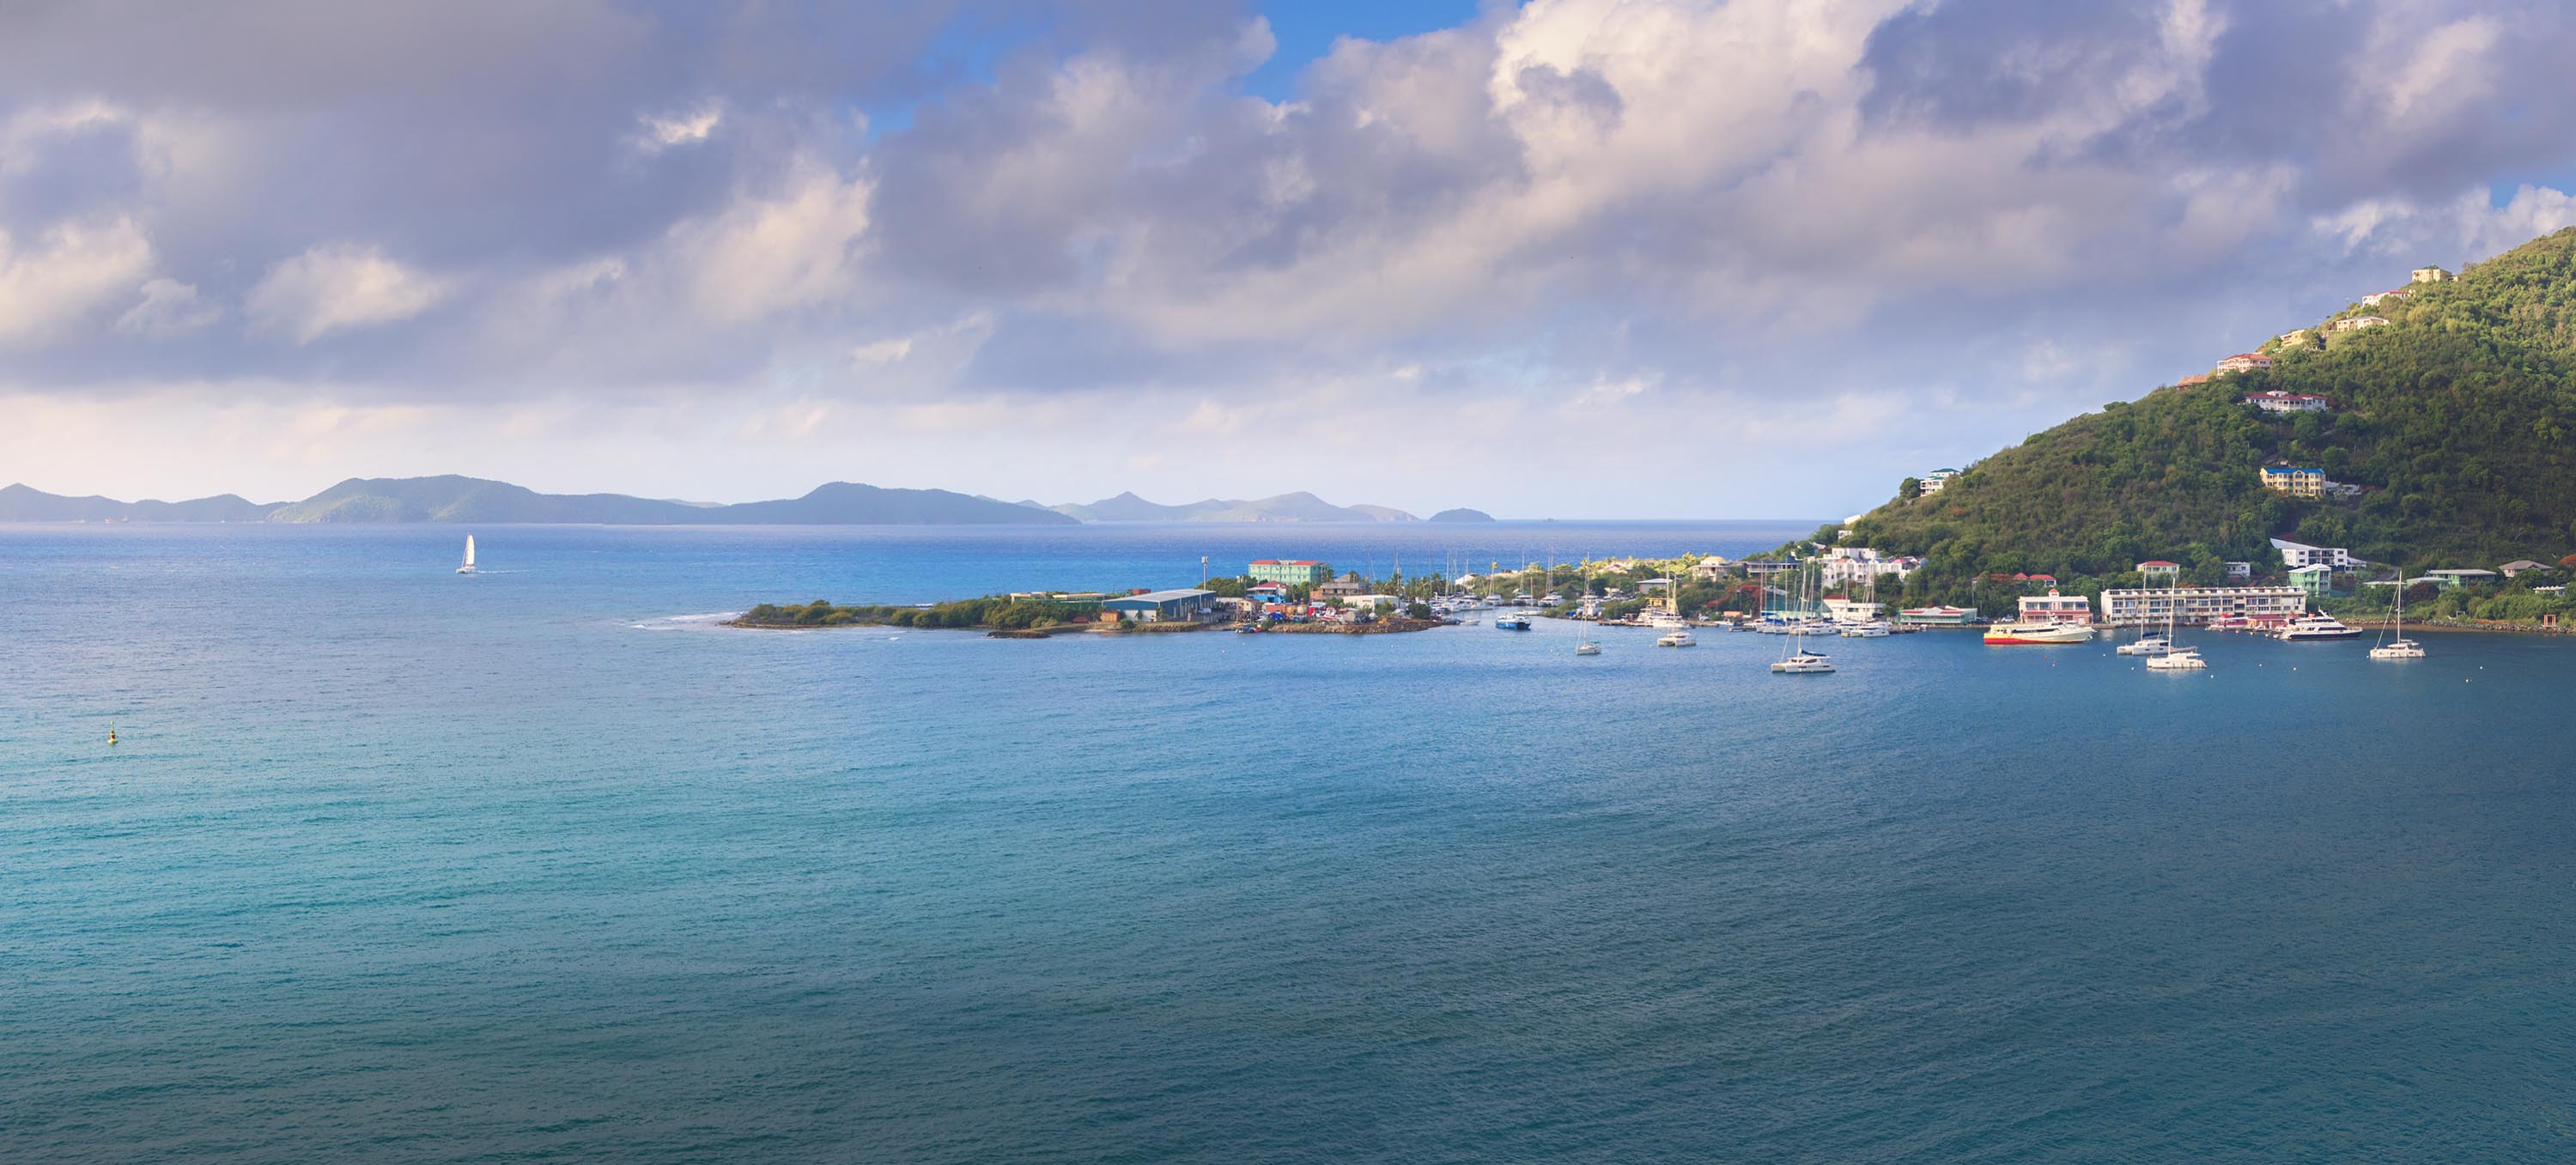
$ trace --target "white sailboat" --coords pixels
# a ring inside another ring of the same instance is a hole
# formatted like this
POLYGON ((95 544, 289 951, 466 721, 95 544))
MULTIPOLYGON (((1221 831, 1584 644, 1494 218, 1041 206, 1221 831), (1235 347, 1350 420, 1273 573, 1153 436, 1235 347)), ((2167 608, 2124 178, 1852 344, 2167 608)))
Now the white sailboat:
MULTIPOLYGON (((1592 638, 1587 627, 1573 653, 1579 657, 1592 657, 1601 655, 1601 647, 1592 638)), ((1591 584, 1591 573, 1587 556, 1582 594, 1588 598, 1591 584)))
POLYGON ((2156 671, 2183 671, 2205 669, 2207 665, 2195 648, 2179 646, 2176 640, 2179 578, 2173 584, 2176 593, 2168 603, 2168 625, 2164 637, 2165 646, 2163 652, 2147 659, 2146 668, 2156 671))
MULTIPOLYGON (((1770 669, 1774 674, 1824 674, 1833 672, 1835 668, 1826 655, 1809 651, 1803 645, 1808 626, 1802 621, 1791 633, 1792 651, 1780 660, 1771 664, 1770 669)), ((1803 613, 1808 601, 1806 568, 1800 564, 1798 601, 1803 613)))
POLYGON ((455 573, 462 574, 472 574, 477 573, 475 544, 473 536, 469 534, 465 541, 462 564, 458 567, 455 573))
POLYGON ((2372 660, 2397 660, 2426 658, 2426 653, 2421 645, 2403 636, 2402 615, 2404 588, 2404 575, 2400 569, 2398 581, 2392 586, 2396 593, 2392 606, 2391 627, 2382 629, 2382 641, 2367 653, 2372 660), (2395 633, 2395 639, 2388 638, 2391 628, 2395 633))

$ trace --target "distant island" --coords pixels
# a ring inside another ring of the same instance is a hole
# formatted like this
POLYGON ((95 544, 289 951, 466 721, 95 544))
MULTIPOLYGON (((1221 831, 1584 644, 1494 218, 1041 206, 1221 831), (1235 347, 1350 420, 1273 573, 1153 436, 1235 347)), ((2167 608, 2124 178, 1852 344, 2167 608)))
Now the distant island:
POLYGON ((1156 504, 1129 492, 1087 504, 1069 503, 1039 508, 1087 522, 1410 522, 1420 520, 1410 513, 1389 507, 1366 505, 1338 506, 1302 491, 1251 500, 1214 498, 1178 505, 1156 504))
POLYGON ((1496 521, 1491 515, 1480 510, 1468 508, 1451 508, 1434 513, 1427 521, 1438 523, 1490 523, 1496 521))
MULTIPOLYGON (((1303 491, 1254 500, 1209 500, 1178 506, 1158 505, 1128 493, 1087 505, 1046 506, 933 489, 887 488, 848 482, 827 483, 798 498, 717 505, 609 494, 549 495, 506 482, 453 475, 429 477, 348 479, 299 502, 259 503, 231 494, 178 502, 61 496, 17 484, 0 487, 0 522, 142 522, 419 523, 651 525, 1070 525, 1087 522, 1406 522, 1419 520, 1404 511, 1378 506, 1335 506, 1303 491)), ((1474 511, 1446 511, 1436 521, 1489 520, 1474 511)))

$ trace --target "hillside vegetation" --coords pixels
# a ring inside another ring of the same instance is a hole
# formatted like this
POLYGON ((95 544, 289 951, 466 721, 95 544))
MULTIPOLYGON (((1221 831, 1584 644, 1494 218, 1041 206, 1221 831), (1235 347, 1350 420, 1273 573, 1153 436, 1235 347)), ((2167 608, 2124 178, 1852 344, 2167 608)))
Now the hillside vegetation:
POLYGON ((2576 430, 2576 227, 2475 265, 2450 282, 2414 285, 2411 297, 2337 315, 2385 317, 2389 324, 2339 332, 2315 327, 2288 349, 2267 342, 2275 367, 2174 387, 2067 422, 1974 464, 1935 496, 1896 499, 1860 519, 1849 542, 1927 559, 1906 590, 1909 600, 1969 602, 1994 574, 2048 573, 2083 591, 2133 582, 2136 562, 2161 557, 2184 563, 2192 581, 2217 582, 2227 560, 2253 561, 2265 572, 2280 568, 2270 537, 2348 548, 2365 559, 2417 568, 2495 565, 2522 557, 2550 564, 2576 548, 2576 465, 2568 440, 2576 430), (2363 487, 2356 500, 2295 500, 2262 487, 2257 470, 2275 462, 2323 468, 2328 479, 2363 487), (2246 394, 2274 389, 2329 396, 2334 411, 2280 419, 2241 403, 2246 394))

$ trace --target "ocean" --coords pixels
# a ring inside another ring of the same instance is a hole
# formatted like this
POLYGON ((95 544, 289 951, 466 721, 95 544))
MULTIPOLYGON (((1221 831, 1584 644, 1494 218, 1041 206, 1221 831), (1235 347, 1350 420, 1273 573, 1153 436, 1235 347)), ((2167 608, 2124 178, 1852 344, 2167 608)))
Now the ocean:
POLYGON ((1780 638, 1704 632, 1696 649, 1655 649, 1651 631, 1604 629, 1602 657, 1574 658, 1574 624, 1367 637, 1187 635, 997 641, 958 631, 733 631, 717 617, 762 601, 916 602, 1006 589, 1186 585, 1255 557, 1315 557, 1375 573, 1615 553, 1750 552, 1814 529, 1800 522, 794 530, 476 528, 485 575, 455 576, 463 527, 0 527, 0 1160, 62 1162, 1336 1162, 2565 1160, 2576 1156, 2576 922, 2575 645, 2535 638, 2428 634, 2429 660, 2373 665, 2362 643, 2294 644, 2203 633, 2207 673, 2154 675, 2108 646, 1989 649, 1962 632, 1828 643, 1840 673, 1771 676, 1780 638))

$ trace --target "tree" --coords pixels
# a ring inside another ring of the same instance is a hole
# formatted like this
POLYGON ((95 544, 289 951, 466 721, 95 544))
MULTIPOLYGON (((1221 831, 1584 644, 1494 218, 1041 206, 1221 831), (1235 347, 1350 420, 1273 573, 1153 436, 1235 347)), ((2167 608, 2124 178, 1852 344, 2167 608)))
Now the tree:
POLYGON ((1897 500, 1911 500, 1920 496, 1921 492, 1921 479, 1909 476, 1901 481, 1896 494, 1897 500))

